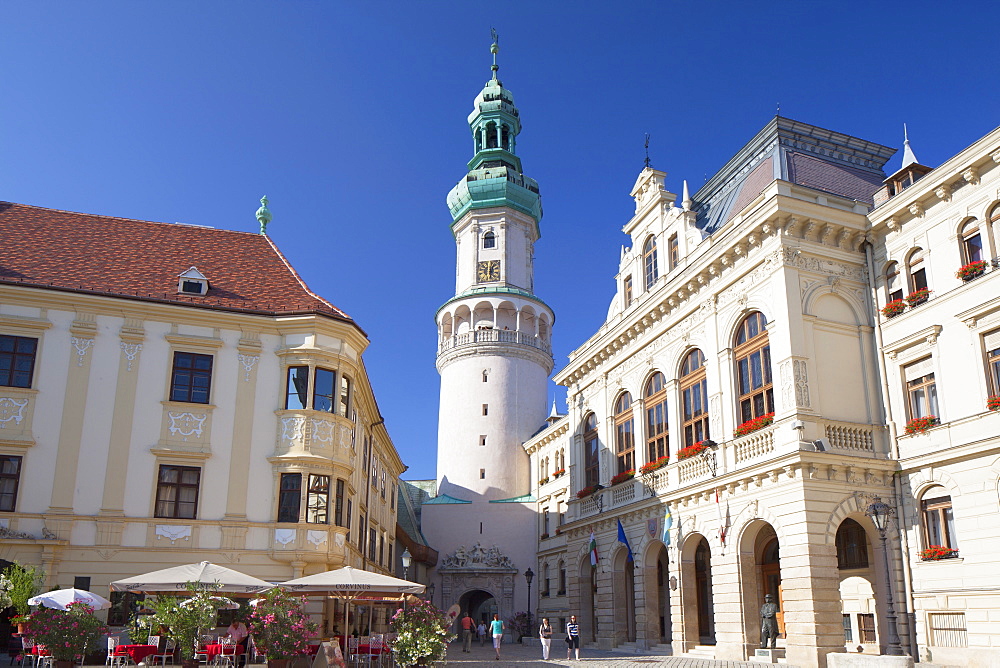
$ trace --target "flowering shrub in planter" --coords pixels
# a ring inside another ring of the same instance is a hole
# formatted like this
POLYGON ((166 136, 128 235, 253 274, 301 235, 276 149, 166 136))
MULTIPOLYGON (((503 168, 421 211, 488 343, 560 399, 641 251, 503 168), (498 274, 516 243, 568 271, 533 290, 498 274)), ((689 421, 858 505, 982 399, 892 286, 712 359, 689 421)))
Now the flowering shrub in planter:
POLYGON ((616 485, 625 482, 634 478, 635 474, 635 470, 633 469, 617 474, 616 476, 612 477, 610 481, 611 485, 616 485))
POLYGON ((957 557, 958 555, 958 550, 943 546, 933 545, 925 549, 919 551, 919 558, 924 561, 939 560, 957 557))
POLYGON ((214 628, 218 610, 233 602, 216 594, 220 586, 214 583, 189 582, 185 583, 184 590, 195 593, 189 597, 160 595, 144 600, 144 606, 155 612, 148 620, 149 628, 155 628, 162 625, 169 629, 171 638, 175 641, 177 650, 182 660, 193 659, 195 641, 198 635, 214 628))
POLYGON ((306 601, 305 596, 295 597, 282 587, 275 587, 261 594, 250 616, 248 627, 258 650, 270 660, 286 659, 309 654, 309 639, 317 635, 317 623, 310 621, 302 609, 306 601))
POLYGON ((542 485, 547 483, 548 481, 549 483, 549 477, 546 476, 546 477, 541 478, 538 482, 539 485, 542 485))
POLYGON ((557 478, 559 477, 565 473, 565 469, 561 468, 553 472, 552 476, 553 478, 557 478))
POLYGON ((735 437, 743 436, 763 428, 773 423, 774 413, 771 412, 745 422, 737 426, 733 433, 735 437))
POLYGON ((956 272, 956 276, 964 281, 969 281, 983 274, 987 266, 987 261, 977 261, 975 262, 971 262, 963 266, 956 272))
POLYGON ((906 309, 906 304, 903 299, 897 299, 887 303, 881 310, 881 313, 887 318, 891 318, 902 313, 906 309))
POLYGON ((93 608, 81 602, 68 604, 66 611, 43 607, 24 618, 24 635, 45 647, 56 661, 74 661, 75 657, 90 651, 102 651, 102 636, 109 630, 102 622, 93 616, 93 608))
POLYGON ((677 457, 678 461, 684 460, 698 455, 708 447, 704 443, 704 441, 701 441, 681 449, 677 453, 677 457))
POLYGON ((588 486, 578 491, 576 495, 578 499, 582 499, 587 497, 593 494, 598 491, 598 486, 588 486))
POLYGON ((995 395, 989 397, 987 401, 987 408, 992 411, 1000 411, 1000 395, 995 395))
POLYGON ((414 597, 408 597, 405 608, 398 609, 391 619, 391 629, 398 635, 392 645, 392 650, 397 664, 401 666, 428 665, 444 660, 449 642, 458 636, 449 632, 453 619, 430 603, 414 597))
POLYGON ((927 288, 922 288, 913 292, 912 292, 904 298, 911 308, 926 301, 927 300, 932 291, 927 288))
POLYGON ((906 435, 925 432, 932 427, 941 423, 938 417, 932 415, 929 416, 912 419, 906 423, 905 430, 906 435))
POLYGON ((665 455, 640 467, 639 471, 641 475, 646 475, 666 466, 669 462, 669 455, 665 455))

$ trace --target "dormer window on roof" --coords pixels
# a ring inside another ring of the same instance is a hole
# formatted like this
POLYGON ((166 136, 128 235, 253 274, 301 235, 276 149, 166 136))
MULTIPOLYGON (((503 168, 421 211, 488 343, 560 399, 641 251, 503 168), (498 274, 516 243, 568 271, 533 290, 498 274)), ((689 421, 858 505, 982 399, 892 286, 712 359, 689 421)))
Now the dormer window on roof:
POLYGON ((179 275, 178 289, 178 293, 190 295, 206 295, 209 289, 209 283, 207 278, 195 267, 191 267, 190 269, 179 275))

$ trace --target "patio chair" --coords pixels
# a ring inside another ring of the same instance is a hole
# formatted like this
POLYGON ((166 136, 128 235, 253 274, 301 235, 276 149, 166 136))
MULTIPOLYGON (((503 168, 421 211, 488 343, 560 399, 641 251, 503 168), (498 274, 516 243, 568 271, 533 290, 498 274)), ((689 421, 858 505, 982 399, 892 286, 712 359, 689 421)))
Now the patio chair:
POLYGON ((107 653, 105 665, 108 666, 116 666, 127 661, 127 656, 115 654, 116 648, 119 644, 119 638, 116 636, 109 636, 107 639, 107 653))
POLYGON ((372 634, 369 640, 369 663, 375 662, 381 667, 390 656, 387 651, 387 646, 383 634, 372 634))
POLYGON ((35 645, 34 641, 26 637, 22 636, 20 639, 22 648, 20 665, 23 666, 26 660, 33 666, 37 665, 40 657, 32 651, 35 645))
POLYGON ((231 668, 235 668, 236 650, 236 645, 234 640, 230 637, 223 637, 218 640, 221 647, 221 651, 215 658, 215 665, 224 666, 231 668))
POLYGON ((155 646, 159 648, 160 639, 160 635, 149 635, 146 644, 148 645, 155 646))
POLYGON ((348 656, 346 657, 346 661, 352 664, 359 665, 362 663, 366 663, 370 666, 370 656, 366 654, 359 654, 359 646, 360 648, 362 638, 349 636, 347 638, 347 644, 348 656))
POLYGON ((165 642, 163 653, 157 653, 150 656, 148 661, 149 665, 156 665, 157 659, 165 666, 168 659, 172 665, 174 661, 175 640, 169 637, 165 642))
POLYGON ((200 635, 195 642, 193 659, 201 663, 209 664, 208 655, 204 648, 207 644, 214 644, 214 636, 208 634, 200 635))

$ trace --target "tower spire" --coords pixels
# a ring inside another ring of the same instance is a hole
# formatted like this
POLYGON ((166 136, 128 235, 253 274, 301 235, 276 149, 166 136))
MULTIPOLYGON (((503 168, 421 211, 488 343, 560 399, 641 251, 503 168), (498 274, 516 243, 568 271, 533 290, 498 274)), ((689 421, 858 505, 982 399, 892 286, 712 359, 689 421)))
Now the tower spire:
POLYGON ((267 206, 268 202, 267 196, 265 195, 260 199, 261 204, 260 208, 256 211, 256 217, 260 225, 260 235, 266 235, 266 229, 268 224, 272 219, 272 215, 267 206))
POLYGON ((902 167, 905 168, 912 164, 919 164, 912 149, 908 138, 907 127, 904 122, 904 143, 902 161, 902 167))
POLYGON ((493 80, 497 80, 498 65, 497 62, 497 55, 499 51, 498 34, 494 28, 491 28, 492 43, 490 49, 490 51, 493 56, 493 63, 491 67, 493 80))

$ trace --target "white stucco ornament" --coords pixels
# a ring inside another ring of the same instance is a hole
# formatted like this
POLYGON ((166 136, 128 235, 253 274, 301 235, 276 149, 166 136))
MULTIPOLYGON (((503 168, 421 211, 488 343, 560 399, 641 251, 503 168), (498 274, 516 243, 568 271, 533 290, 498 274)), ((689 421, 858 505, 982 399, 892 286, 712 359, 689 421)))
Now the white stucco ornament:
POLYGON ((127 364, 126 370, 131 371, 136 357, 142 350, 142 343, 131 343, 121 342, 121 347, 122 351, 126 358, 127 364))
POLYGON ((189 525, 156 525, 155 532, 158 538, 166 538, 173 544, 178 540, 190 540, 192 533, 192 527, 189 525))
POLYGON ((309 530, 306 537, 307 541, 317 547, 322 544, 327 542, 328 535, 326 531, 314 530, 309 530))
POLYGON ((274 538, 275 542, 283 546, 286 546, 295 540, 295 529, 290 529, 280 528, 275 530, 274 538))
POLYGON ((20 400, 9 397, 0 397, 0 429, 6 428, 8 423, 19 424, 23 419, 23 410, 27 405, 29 400, 27 398, 20 400))
POLYGON ((94 343, 94 338, 72 337, 71 342, 74 347, 77 357, 77 366, 82 367, 84 363, 84 359, 87 353, 94 343))
POLYGON ((201 437, 203 430, 203 424, 207 418, 207 414, 196 414, 189 412, 184 412, 178 413, 172 412, 168 412, 168 417, 170 420, 169 430, 172 435, 180 435, 186 442, 190 436, 201 437))

